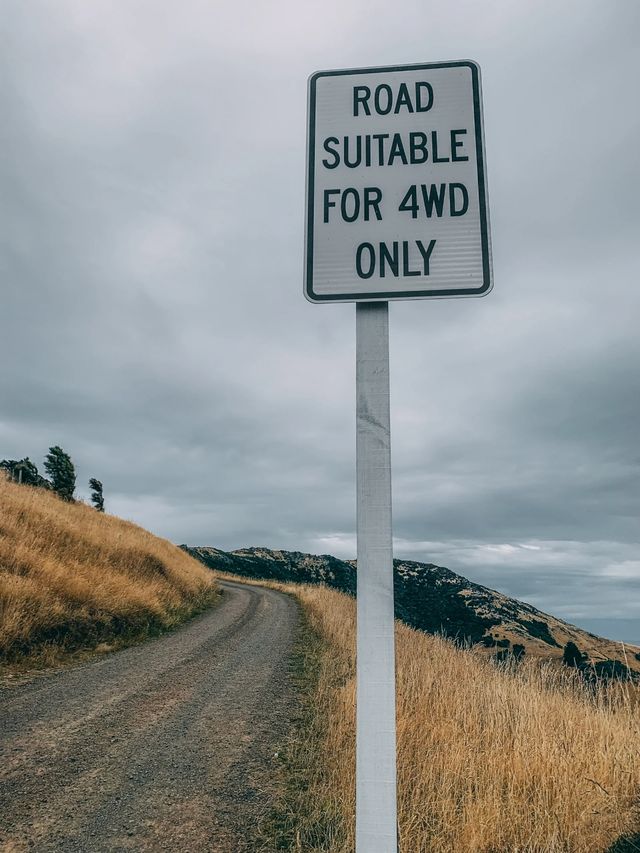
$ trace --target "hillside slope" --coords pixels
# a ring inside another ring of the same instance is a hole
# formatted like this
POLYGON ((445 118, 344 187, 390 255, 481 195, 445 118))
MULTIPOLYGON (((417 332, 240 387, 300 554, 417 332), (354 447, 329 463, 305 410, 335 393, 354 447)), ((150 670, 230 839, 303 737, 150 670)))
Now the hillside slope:
MULTIPOLYGON (((627 684, 607 684, 594 691, 572 670, 526 656, 519 666, 501 666, 452 642, 398 624, 396 628, 398 805, 399 849, 412 853, 630 853, 640 849, 640 739, 638 691, 627 684)), ((312 639, 306 643, 301 661, 310 688, 302 724, 291 741, 287 756, 291 785, 278 822, 291 846, 273 844, 268 850, 288 849, 318 853, 352 853, 354 846, 355 780, 355 608, 353 599, 324 586, 291 584, 287 588, 304 605, 312 639)))
MULTIPOLYGON (((431 633, 436 633, 478 644, 480 649, 490 654, 507 654, 519 645, 524 647, 525 654, 546 658, 561 658, 565 643, 574 642, 601 674, 609 673, 616 662, 640 674, 640 649, 605 639, 543 612, 530 605, 473 582, 443 567, 408 560, 394 560, 394 579, 396 616, 410 626, 431 633)), ((211 547, 182 547, 210 568, 247 577, 302 583, 321 583, 354 595, 356 586, 356 561, 343 561, 328 555, 321 556, 262 548, 248 548, 227 552, 211 547)))
POLYGON ((9 482, 0 475, 0 662, 25 658, 50 661, 62 652, 140 637, 172 626, 209 605, 217 596, 217 585, 208 570, 177 547, 133 524, 95 510, 83 504, 62 502, 54 493, 9 482))

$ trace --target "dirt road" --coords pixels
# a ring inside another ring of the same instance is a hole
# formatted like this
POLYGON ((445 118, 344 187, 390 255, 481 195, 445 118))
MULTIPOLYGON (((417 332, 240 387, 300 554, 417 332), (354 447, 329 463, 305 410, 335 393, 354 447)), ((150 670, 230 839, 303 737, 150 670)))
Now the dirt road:
POLYGON ((293 694, 289 681, 288 661, 298 619, 297 607, 288 597, 267 589, 225 583, 222 603, 176 632, 72 669, 41 677, 26 685, 0 690, 0 850, 6 853, 17 851, 174 851, 236 853, 262 850, 260 821, 274 799, 277 760, 274 756, 288 730, 293 694))

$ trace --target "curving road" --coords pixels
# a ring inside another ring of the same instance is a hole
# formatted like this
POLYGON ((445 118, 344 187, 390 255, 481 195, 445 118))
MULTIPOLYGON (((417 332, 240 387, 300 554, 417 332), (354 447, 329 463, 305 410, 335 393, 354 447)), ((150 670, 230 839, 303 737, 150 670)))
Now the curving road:
POLYGON ((0 850, 6 853, 21 851, 174 851, 236 853, 262 850, 260 824, 277 794, 277 752, 289 726, 293 696, 287 667, 298 620, 297 606, 290 598, 268 589, 224 582, 222 603, 175 632, 70 670, 56 672, 23 685, 0 690, 0 850))

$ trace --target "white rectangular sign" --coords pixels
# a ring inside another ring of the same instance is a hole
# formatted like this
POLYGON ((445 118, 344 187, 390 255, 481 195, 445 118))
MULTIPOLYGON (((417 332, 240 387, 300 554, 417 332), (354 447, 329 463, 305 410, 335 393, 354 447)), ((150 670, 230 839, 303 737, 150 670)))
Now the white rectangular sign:
POLYGON ((485 173, 480 71, 472 60, 429 64, 317 72, 309 78, 309 106, 305 296, 313 302, 382 300, 485 295, 492 287, 489 223, 485 173))

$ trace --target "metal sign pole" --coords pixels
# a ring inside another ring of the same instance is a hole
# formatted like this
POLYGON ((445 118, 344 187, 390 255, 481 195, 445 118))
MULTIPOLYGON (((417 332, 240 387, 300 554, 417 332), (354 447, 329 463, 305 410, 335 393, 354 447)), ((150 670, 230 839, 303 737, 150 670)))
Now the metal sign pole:
POLYGON ((391 493, 388 302, 363 302, 356 304, 357 486, 357 692, 356 777, 356 853, 397 853, 394 613, 391 493))

